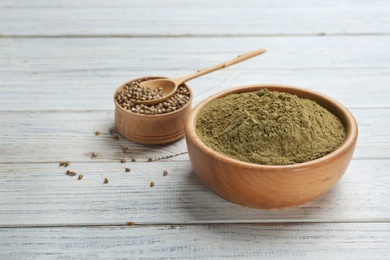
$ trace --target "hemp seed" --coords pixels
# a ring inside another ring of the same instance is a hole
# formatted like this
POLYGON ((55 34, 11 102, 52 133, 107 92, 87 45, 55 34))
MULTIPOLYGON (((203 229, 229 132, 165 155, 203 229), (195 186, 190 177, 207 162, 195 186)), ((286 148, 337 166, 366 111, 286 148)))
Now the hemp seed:
POLYGON ((121 159, 120 162, 122 163, 126 163, 126 159, 121 159))
POLYGON ((81 174, 78 176, 78 180, 82 180, 84 176, 85 175, 81 174))
POLYGON ((101 134, 101 132, 100 131, 96 131, 95 134, 97 136, 101 134))
POLYGON ((70 165, 70 161, 66 161, 64 164, 65 167, 68 167, 70 165))
POLYGON ((136 162, 136 158, 134 157, 132 157, 131 161, 134 162, 136 162))
POLYGON ((76 172, 68 170, 67 169, 66 174, 70 176, 75 176, 76 174, 76 172))
POLYGON ((125 168, 126 173, 127 172, 130 172, 132 170, 129 168, 125 168))
POLYGON ((166 170, 163 171, 163 176, 167 176, 168 175, 168 171, 166 170))
POLYGON ((104 178, 104 184, 108 184, 109 182, 110 181, 106 178, 104 178))
POLYGON ((124 153, 126 154, 130 153, 130 151, 128 147, 124 147, 123 150, 124 153))
POLYGON ((65 162, 61 162, 60 161, 59 166, 64 166, 65 164, 65 162))
POLYGON ((156 182, 152 181, 151 180, 150 187, 154 187, 155 183, 156 182))
POLYGON ((93 158, 97 157, 97 153, 93 152, 91 155, 91 158, 93 158))

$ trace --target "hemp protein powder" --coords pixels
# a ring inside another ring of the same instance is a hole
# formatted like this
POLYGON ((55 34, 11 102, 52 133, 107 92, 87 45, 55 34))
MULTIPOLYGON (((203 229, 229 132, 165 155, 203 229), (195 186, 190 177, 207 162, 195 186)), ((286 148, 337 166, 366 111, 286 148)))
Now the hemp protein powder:
POLYGON ((288 93, 262 89, 258 91, 234 94, 212 101, 201 110, 196 121, 196 131, 201 140, 212 149, 232 158, 246 162, 267 165, 285 165, 305 162, 319 158, 330 153, 342 145, 346 137, 346 131, 341 121, 333 114, 315 102, 310 100, 297 97, 288 93))

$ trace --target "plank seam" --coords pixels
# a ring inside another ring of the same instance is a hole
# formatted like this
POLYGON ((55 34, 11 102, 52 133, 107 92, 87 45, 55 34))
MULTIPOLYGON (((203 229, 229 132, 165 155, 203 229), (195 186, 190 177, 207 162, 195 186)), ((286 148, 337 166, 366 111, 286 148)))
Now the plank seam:
POLYGON ((325 37, 323 36, 332 37, 343 37, 366 36, 390 36, 390 32, 378 33, 369 33, 371 32, 363 33, 321 33, 293 34, 219 34, 217 35, 213 34, 207 35, 209 34, 101 34, 103 35, 95 34, 67 34, 49 35, 41 34, 43 35, 27 34, 23 35, 11 34, 0 34, 0 38, 232 38, 255 37, 325 37))
POLYGON ((218 225, 222 226, 227 225, 235 226, 242 225, 262 226, 293 225, 305 225, 309 224, 313 225, 330 224, 390 224, 390 219, 381 220, 369 221, 358 220, 354 221, 348 220, 330 221, 332 222, 324 221, 305 221, 307 222, 299 221, 275 221, 251 222, 215 222, 211 221, 209 222, 187 223, 139 223, 129 222, 125 223, 97 224, 68 224, 32 225, 0 225, 0 229, 7 229, 12 228, 17 229, 32 228, 111 228, 115 227, 120 228, 127 227, 131 228, 138 227, 151 227, 174 226, 197 226, 218 225))

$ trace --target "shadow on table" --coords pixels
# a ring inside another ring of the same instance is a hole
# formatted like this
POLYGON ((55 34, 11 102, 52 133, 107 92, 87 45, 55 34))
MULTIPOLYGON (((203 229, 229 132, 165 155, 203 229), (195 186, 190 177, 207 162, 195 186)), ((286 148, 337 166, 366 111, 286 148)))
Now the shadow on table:
POLYGON ((189 198, 188 193, 182 190, 181 198, 185 198, 191 206, 188 212, 189 216, 189 222, 214 223, 275 223, 298 222, 323 222, 335 219, 340 218, 339 214, 343 211, 343 207, 342 203, 343 193, 341 188, 342 184, 338 183, 332 189, 322 196, 311 202, 299 207, 280 210, 265 210, 249 208, 235 204, 226 200, 219 196, 210 189, 198 178, 192 169, 191 173, 186 175, 185 181, 193 187, 198 192, 192 193, 193 197, 189 198))

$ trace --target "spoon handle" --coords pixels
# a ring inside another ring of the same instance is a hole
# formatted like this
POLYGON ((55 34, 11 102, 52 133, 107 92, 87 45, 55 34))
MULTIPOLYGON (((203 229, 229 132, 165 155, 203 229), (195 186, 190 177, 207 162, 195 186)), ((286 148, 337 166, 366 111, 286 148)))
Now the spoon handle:
POLYGON ((214 66, 212 67, 206 68, 199 70, 195 73, 179 78, 173 79, 177 86, 181 84, 190 80, 209 73, 218 70, 222 69, 235 64, 251 58, 257 56, 266 52, 266 50, 264 49, 259 49, 240 55, 233 59, 214 66))

